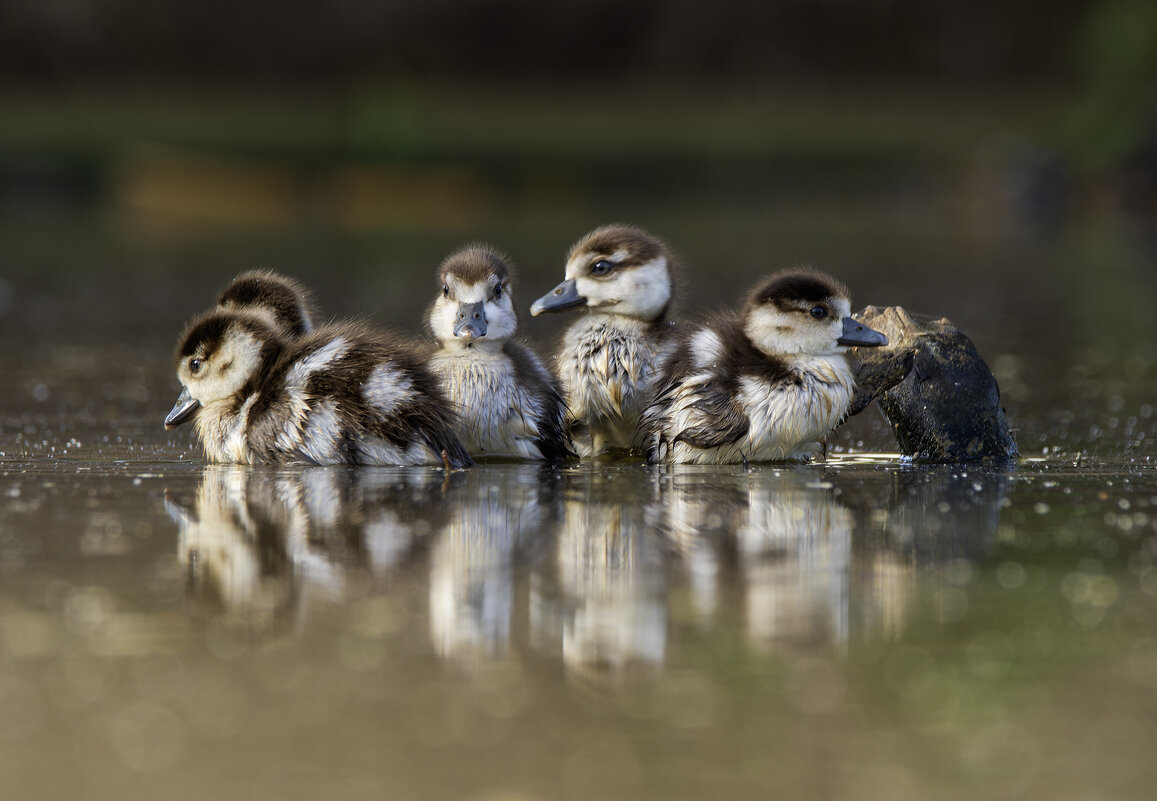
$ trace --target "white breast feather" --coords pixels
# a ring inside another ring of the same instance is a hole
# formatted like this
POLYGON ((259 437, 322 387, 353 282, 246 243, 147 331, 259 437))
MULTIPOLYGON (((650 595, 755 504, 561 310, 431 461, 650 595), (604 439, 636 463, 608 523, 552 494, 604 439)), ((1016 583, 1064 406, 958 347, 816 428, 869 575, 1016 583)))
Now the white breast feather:
POLYGON ((257 396, 250 396, 235 414, 228 410, 228 403, 215 403, 201 409, 195 419, 198 435, 202 442, 208 461, 215 463, 253 463, 253 457, 248 447, 248 416, 257 396))
POLYGON ((536 398, 517 382, 512 361, 502 353, 473 348, 440 351, 430 364, 459 415, 458 434, 466 450, 473 455, 536 459, 543 457, 534 442, 538 435, 538 424, 541 412, 536 398))
MULTIPOLYGON (((648 335, 648 323, 622 316, 600 314, 586 316, 571 326, 556 357, 556 364, 562 389, 572 418, 591 427, 596 451, 600 449, 599 440, 612 447, 637 447, 641 444, 635 437, 637 423, 655 379, 658 368, 669 351, 668 347, 648 335)), ((577 440, 576 445, 585 456, 591 449, 591 445, 577 440)))

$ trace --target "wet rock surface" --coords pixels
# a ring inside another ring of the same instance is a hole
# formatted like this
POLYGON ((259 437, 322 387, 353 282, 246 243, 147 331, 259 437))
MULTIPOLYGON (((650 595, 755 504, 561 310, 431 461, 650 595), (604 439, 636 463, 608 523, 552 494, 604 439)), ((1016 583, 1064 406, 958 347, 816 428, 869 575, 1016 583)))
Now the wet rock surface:
POLYGON ((1003 409, 996 379, 968 336, 947 319, 909 313, 901 307, 867 307, 855 317, 890 338, 888 347, 852 351, 860 363, 857 369, 858 388, 849 412, 854 415, 876 399, 894 434, 902 453, 919 461, 954 461, 983 458, 1012 458, 1019 454, 1003 409))

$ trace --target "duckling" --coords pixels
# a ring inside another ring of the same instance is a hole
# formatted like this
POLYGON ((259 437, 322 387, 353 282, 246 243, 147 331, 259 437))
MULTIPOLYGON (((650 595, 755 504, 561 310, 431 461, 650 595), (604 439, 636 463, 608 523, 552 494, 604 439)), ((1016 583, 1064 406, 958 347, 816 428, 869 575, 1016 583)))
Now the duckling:
POLYGON ((654 399, 644 414, 641 428, 648 442, 648 461, 709 464, 806 459, 846 415, 856 382, 844 352, 851 346, 873 347, 887 344, 886 336, 851 319, 849 291, 833 278, 819 272, 794 270, 773 275, 750 293, 742 311, 691 330, 666 365, 654 399))
POLYGON ((455 415, 433 376, 424 368, 416 352, 353 324, 335 324, 292 341, 263 313, 215 310, 196 318, 182 335, 176 353, 177 375, 184 388, 164 423, 167 430, 192 419, 210 462, 415 465, 440 464, 458 468, 472 463, 454 432, 455 415))
POLYGON ((548 370, 531 348, 512 340, 518 322, 512 298, 510 270, 506 258, 485 245, 470 245, 448 256, 439 269, 440 293, 428 311, 426 323, 439 345, 428 365, 459 412, 458 433, 467 451, 474 456, 510 457, 558 461, 573 456, 565 420, 565 406, 548 370))
POLYGON ((555 357, 555 367, 571 417, 571 431, 581 456, 590 457, 616 449, 640 449, 643 444, 636 429, 661 363, 674 347, 673 326, 665 320, 673 297, 671 256, 665 244, 639 228, 611 224, 588 233, 573 246, 567 258, 565 280, 531 306, 531 315, 581 308, 591 311, 567 328, 555 357))
POLYGON ((314 330, 309 291, 296 281, 270 270, 253 270, 237 276, 220 295, 217 304, 221 310, 242 310, 264 314, 290 338, 300 337, 314 330))

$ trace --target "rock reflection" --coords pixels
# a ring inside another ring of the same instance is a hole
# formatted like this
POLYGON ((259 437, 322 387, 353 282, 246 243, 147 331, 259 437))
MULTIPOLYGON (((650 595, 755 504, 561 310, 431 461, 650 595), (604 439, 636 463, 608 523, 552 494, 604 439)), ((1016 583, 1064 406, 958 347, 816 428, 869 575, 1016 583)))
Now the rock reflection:
POLYGON ((1009 493, 1008 473, 979 469, 972 473, 948 466, 908 467, 888 474, 885 482, 862 483, 850 482, 839 484, 841 500, 852 509, 856 519, 852 558, 853 568, 854 622, 868 637, 894 637, 900 633, 915 610, 911 608, 918 575, 937 575, 937 588, 958 581, 964 574, 958 569, 981 560, 997 540, 1001 510, 1009 493))

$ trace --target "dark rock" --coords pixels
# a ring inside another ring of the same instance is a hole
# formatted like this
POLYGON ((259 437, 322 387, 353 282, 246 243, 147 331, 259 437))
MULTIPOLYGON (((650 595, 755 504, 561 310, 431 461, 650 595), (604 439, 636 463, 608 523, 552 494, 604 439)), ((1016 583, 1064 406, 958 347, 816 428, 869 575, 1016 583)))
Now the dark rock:
POLYGON ((852 415, 876 399, 896 438, 902 453, 919 461, 958 461, 985 458, 1013 458, 1019 453, 1005 416, 996 380, 969 338, 948 320, 910 314, 901 307, 868 307, 854 317, 889 337, 888 347, 853 349, 853 354, 860 362, 857 371, 858 391, 851 404, 852 415))

